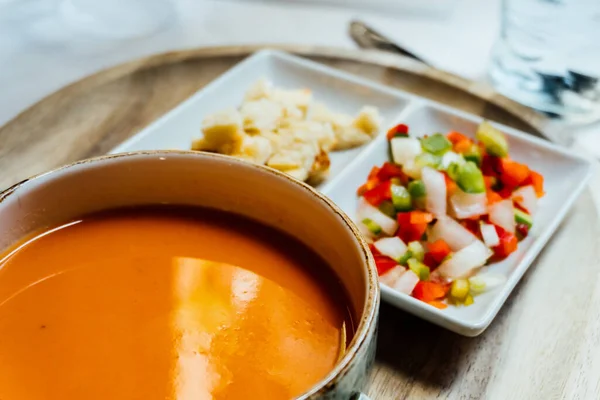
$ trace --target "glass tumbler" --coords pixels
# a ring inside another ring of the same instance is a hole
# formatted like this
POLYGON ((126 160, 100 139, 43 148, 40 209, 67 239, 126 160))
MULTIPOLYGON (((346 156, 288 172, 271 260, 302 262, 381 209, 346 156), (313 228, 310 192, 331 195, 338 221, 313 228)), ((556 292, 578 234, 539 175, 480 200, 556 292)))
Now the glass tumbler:
POLYGON ((585 123, 600 120, 600 0, 502 0, 502 11, 501 34, 494 47, 489 75, 498 92, 523 104, 561 118, 568 122, 585 123))

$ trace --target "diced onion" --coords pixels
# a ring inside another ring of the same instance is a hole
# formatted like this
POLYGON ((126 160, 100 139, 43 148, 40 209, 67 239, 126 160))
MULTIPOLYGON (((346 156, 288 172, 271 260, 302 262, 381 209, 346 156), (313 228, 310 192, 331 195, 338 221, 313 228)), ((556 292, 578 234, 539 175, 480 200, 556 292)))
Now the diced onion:
POLYGON ((419 281, 420 279, 414 272, 410 270, 406 270, 396 281, 392 288, 398 291, 410 295, 419 281))
POLYGON ((446 215, 446 184, 444 174, 430 167, 423 167, 421 174, 422 180, 426 189, 426 210, 437 216, 446 215))
POLYGON ((486 193, 478 193, 476 194, 466 193, 459 189, 456 189, 450 198, 450 203, 455 216, 459 219, 463 219, 482 215, 487 213, 487 198, 486 193))
POLYGON ((495 227, 490 224, 480 223, 480 229, 482 237, 486 246, 490 248, 496 246, 500 243, 500 240, 495 227))
POLYGON ((488 207, 489 216, 490 222, 502 228, 506 231, 510 233, 515 233, 515 223, 514 208, 512 200, 508 199, 495 203, 488 207))
POLYGON ((460 155, 452 151, 448 151, 443 155, 441 160, 440 167, 444 170, 448 169, 449 166, 453 163, 460 164, 458 165, 463 164, 465 163, 465 159, 460 155))
POLYGON ((474 234, 450 217, 445 216, 443 217, 438 217, 437 221, 431 229, 430 234, 428 238, 430 242, 440 239, 443 239, 448 244, 452 251, 457 251, 462 249, 474 242, 477 238, 474 234))
POLYGON ((473 273, 475 269, 484 265, 493 252, 479 240, 477 240, 466 247, 454 253, 450 258, 445 261, 436 269, 434 273, 448 279, 455 279, 467 277, 473 273))
POLYGON ((419 155, 422 151, 421 144, 419 140, 415 138, 403 137, 394 137, 390 142, 391 150, 394 163, 404 165, 405 163, 413 161, 417 155, 419 155))
POLYGON ((365 199, 360 197, 357 211, 359 222, 366 218, 371 220, 381 227, 383 232, 390 236, 394 234, 397 230, 398 226, 397 222, 383 213, 378 209, 369 204, 365 199))
POLYGON ((384 284, 390 287, 394 287, 397 281, 406 270, 407 269, 399 265, 395 267, 394 267, 379 277, 379 279, 380 283, 384 284))
POLYGON ((403 257, 407 250, 407 245, 398 237, 389 237, 380 239, 374 242, 374 247, 382 254, 391 258, 395 260, 399 260, 403 257))
POLYGON ((514 192, 513 191, 512 198, 513 200, 522 207, 526 209, 529 214, 533 216, 537 209, 537 205, 538 199, 534 188, 530 185, 521 187, 514 192))

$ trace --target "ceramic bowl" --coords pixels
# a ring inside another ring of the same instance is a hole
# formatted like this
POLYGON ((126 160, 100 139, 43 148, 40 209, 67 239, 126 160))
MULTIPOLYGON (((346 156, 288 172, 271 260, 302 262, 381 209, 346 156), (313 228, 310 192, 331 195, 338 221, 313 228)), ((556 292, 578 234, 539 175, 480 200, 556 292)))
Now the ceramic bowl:
POLYGON ((374 357, 379 300, 379 288, 376 269, 368 248, 350 219, 331 201, 310 187, 270 168, 255 165, 228 157, 203 153, 179 151, 150 151, 118 154, 78 162, 21 182, 0 194, 0 251, 7 248, 29 233, 49 228, 92 212, 129 206, 160 204, 193 205, 232 211, 287 232, 303 242, 325 259, 340 279, 349 295, 350 309, 355 310, 354 321, 359 321, 355 335, 346 353, 329 375, 298 399, 350 399, 359 394, 364 384, 374 357))

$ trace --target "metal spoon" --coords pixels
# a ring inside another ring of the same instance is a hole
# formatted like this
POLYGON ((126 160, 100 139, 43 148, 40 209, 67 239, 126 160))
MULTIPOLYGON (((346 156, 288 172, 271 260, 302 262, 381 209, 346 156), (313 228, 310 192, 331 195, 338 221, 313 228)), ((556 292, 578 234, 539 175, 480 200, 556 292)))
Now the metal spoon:
POLYGON ((412 58, 425 64, 429 64, 426 61, 409 51, 401 47, 388 38, 379 33, 364 23, 363 22, 354 20, 350 23, 349 30, 349 34, 359 47, 366 48, 377 49, 397 53, 412 58))

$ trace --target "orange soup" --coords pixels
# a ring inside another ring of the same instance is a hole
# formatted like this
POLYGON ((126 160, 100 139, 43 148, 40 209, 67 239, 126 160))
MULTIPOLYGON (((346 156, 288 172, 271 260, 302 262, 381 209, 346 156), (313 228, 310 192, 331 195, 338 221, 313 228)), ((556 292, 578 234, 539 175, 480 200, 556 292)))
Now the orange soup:
POLYGON ((296 240, 275 230, 235 215, 201 209, 157 207, 121 210, 89 216, 28 238, 0 256, 0 400, 176 399, 181 400, 228 399, 288 399, 300 395, 328 374, 339 359, 352 335, 351 318, 342 286, 322 259, 296 240))

